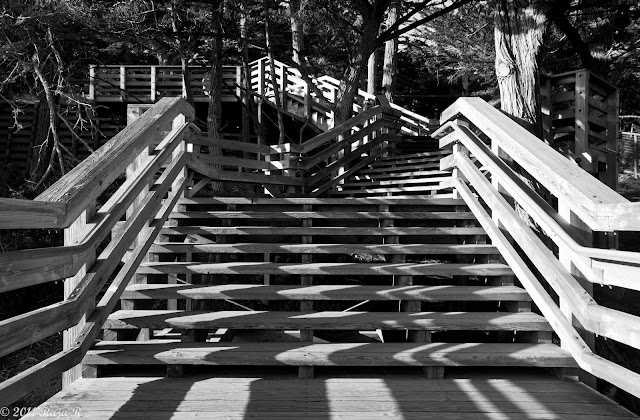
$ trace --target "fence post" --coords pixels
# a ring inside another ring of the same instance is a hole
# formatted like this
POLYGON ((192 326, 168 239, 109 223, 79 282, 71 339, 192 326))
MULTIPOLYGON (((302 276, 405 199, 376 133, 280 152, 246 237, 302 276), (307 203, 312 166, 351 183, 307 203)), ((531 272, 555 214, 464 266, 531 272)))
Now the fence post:
MULTIPOLYGON (((92 203, 69 227, 64 230, 64 246, 71 246, 84 241, 83 233, 88 221, 95 215, 95 203, 92 203)), ((85 259, 84 264, 76 274, 75 276, 64 280, 64 299, 67 299, 85 276, 89 267, 95 262, 96 258, 95 249, 91 249, 85 259)), ((70 349, 78 337, 84 326, 86 324, 87 314, 92 312, 95 307, 95 303, 91 302, 84 309, 86 310, 81 320, 73 327, 68 329, 63 332, 63 350, 70 349)), ((83 365, 78 365, 67 371, 63 372, 62 377, 62 385, 63 389, 67 389, 70 384, 82 377, 83 365)))
POLYGON ((589 92, 588 88, 589 84, 589 72, 585 70, 576 72, 575 91, 575 122, 574 133, 575 143, 574 154, 580 158, 580 166, 585 170, 589 172, 594 172, 593 165, 585 158, 584 154, 589 152, 588 136, 589 130, 589 92))
MULTIPOLYGON (((576 215, 571 210, 571 204, 565 199, 559 198, 558 203, 558 214, 574 228, 576 233, 583 239, 583 243, 591 246, 594 242, 594 236, 592 230, 576 215)), ((565 268, 574 276, 589 295, 593 296, 593 284, 584 278, 584 277, 576 267, 571 260, 571 252, 564 246, 559 247, 558 258, 565 268)), ((573 314, 565 301, 560 300, 559 306, 565 317, 569 320, 579 333, 591 350, 595 352, 595 334, 585 329, 573 314)), ((596 378, 585 371, 579 370, 579 377, 582 382, 593 388, 596 388, 596 378)), ((564 342, 560 345, 564 348, 564 342)))
POLYGON ((97 70, 97 66, 95 65, 90 65, 89 84, 89 98, 92 102, 96 100, 96 84, 97 70))

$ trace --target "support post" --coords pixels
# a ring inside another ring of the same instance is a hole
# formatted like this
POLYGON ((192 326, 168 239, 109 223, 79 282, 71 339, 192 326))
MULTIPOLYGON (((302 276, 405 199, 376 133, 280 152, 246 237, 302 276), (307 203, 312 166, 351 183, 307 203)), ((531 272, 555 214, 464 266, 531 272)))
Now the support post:
MULTIPOLYGON (((300 379, 310 379, 314 377, 314 366, 299 366, 299 373, 298 375, 300 379)), ((314 333, 312 329, 300 329, 300 342, 313 342, 314 333)), ((300 301, 300 311, 305 312, 313 312, 313 301, 300 301)), ((309 286, 313 285, 313 275, 301 275, 301 286, 309 286)), ((301 264, 307 264, 312 262, 312 255, 307 253, 301 255, 301 264)), ((308 244, 312 242, 312 236, 302 236, 301 239, 302 244, 308 244)), ((312 219, 303 219, 302 222, 303 227, 312 227, 312 219)), ((303 205, 303 212, 312 212, 312 205, 303 205)))
MULTIPOLYGON (((88 222, 95 214, 95 203, 93 203, 75 220, 71 226, 64 230, 64 246, 71 246, 83 241, 82 233, 88 222)), ((65 279, 64 284, 64 298, 67 299, 82 280, 91 266, 96 261, 95 248, 85 257, 85 262, 81 269, 71 278, 65 279)), ((85 308, 86 312, 76 326, 68 329, 63 332, 63 350, 70 349, 78 337, 83 328, 86 323, 87 315, 95 309, 95 304, 90 304, 85 308)), ((63 389, 66 389, 69 385, 82 376, 82 365, 78 365, 67 371, 63 372, 62 379, 62 383, 63 389)))
POLYGON ((574 156, 580 157, 580 166, 585 170, 589 172, 593 172, 593 162, 589 162, 587 155, 589 152, 588 135, 589 131, 589 93, 588 89, 589 79, 589 72, 585 70, 576 72, 575 91, 575 120, 574 135, 575 139, 574 156))
MULTIPOLYGON (((561 217, 568 222, 571 226, 575 227, 577 232, 581 235, 587 244, 594 244, 593 233, 590 228, 571 211, 570 203, 563 199, 559 199, 558 206, 558 212, 561 217)), ((570 273, 574 276, 589 295, 593 296, 593 284, 584 278, 584 277, 572 262, 570 255, 570 251, 564 247, 559 247, 559 260, 570 273)), ((564 315, 574 326, 591 350, 595 352, 595 334, 585 329, 572 313, 566 302, 560 299, 560 308, 564 315)), ((581 381, 593 388, 596 388, 596 378, 590 374, 581 370, 579 376, 581 381)))

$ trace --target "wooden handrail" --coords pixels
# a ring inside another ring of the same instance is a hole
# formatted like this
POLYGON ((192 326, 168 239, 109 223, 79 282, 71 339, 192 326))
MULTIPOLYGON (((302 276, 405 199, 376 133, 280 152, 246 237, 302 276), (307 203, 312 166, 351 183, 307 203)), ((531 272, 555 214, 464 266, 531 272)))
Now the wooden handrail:
MULTIPOLYGON (((0 357, 25 347, 55 333, 72 329, 80 332, 82 318, 103 317, 104 307, 94 310, 96 298, 116 271, 116 279, 108 291, 110 310, 114 307, 124 286, 135 273, 135 268, 145 254, 173 207, 186 187, 185 170, 185 140, 196 128, 185 121, 194 117, 193 108, 182 99, 168 98, 162 100, 130 126, 125 129, 32 202, 25 200, 6 200, 0 203, 2 228, 67 227, 73 224, 76 229, 64 247, 0 253, 0 292, 65 278, 65 300, 57 303, 0 321, 0 332, 4 339, 0 351, 0 357), (95 214, 92 210, 98 197, 127 169, 127 179, 95 214), (127 258, 124 272, 119 265, 137 240, 139 246, 127 258), (100 245, 111 232, 111 240, 98 257, 94 257, 100 245), (47 215, 26 223, 25 216, 34 214, 47 215), (148 154, 149 146, 158 141, 153 154, 148 154), (118 223, 126 212, 127 218, 123 224, 118 223), (159 214, 161 220, 149 223, 159 214), (119 290, 110 293, 116 283, 119 290), (11 213, 21 209, 21 214, 11 213)), ((7 405, 53 377, 60 375, 80 362, 102 326, 90 324, 92 329, 80 337, 76 344, 0 384, 0 401, 7 405)), ((66 376, 70 381, 76 377, 74 373, 66 376)))
POLYGON ((90 227, 76 244, 57 247, 34 249, 0 253, 0 292, 66 278, 73 276, 85 262, 84 254, 93 251, 97 246, 111 231, 143 189, 153 178, 163 164, 170 159, 173 152, 193 128, 190 123, 183 126, 168 136, 167 142, 157 148, 159 153, 151 157, 148 162, 139 168, 99 210, 96 217, 91 221, 90 227))
POLYGON ((589 174, 565 158, 511 119, 479 98, 460 98, 442 113, 441 123, 444 124, 455 119, 459 115, 463 115, 476 127, 488 136, 516 162, 555 196, 565 198, 572 212, 579 216, 592 230, 601 231, 628 230, 640 230, 640 203, 632 203, 605 185, 597 181, 589 174))
MULTIPOLYGON (((456 133, 456 137, 491 174, 526 211, 535 222, 543 228, 557 245, 564 246, 573 253, 573 261, 590 282, 599 284, 640 290, 640 282, 634 282, 628 279, 632 277, 636 278, 639 270, 634 270, 626 276, 622 276, 618 273, 611 273, 602 263, 603 261, 628 264, 628 269, 633 269, 634 265, 640 265, 640 253, 587 247, 579 234, 573 232, 574 228, 561 218, 557 211, 538 195, 531 190, 509 166, 489 150, 488 146, 473 133, 469 128, 455 124, 450 124, 456 133)), ((455 160, 440 166, 443 170, 455 165, 455 160)))
MULTIPOLYGON (((594 227, 605 229, 618 226, 617 222, 606 221, 605 216, 597 211, 614 203, 630 205, 624 199, 523 129, 515 122, 476 98, 463 98, 447 110, 442 120, 444 124, 438 132, 452 131, 440 141, 441 147, 455 147, 452 156, 441 162, 441 169, 457 168, 455 182, 456 190, 469 206, 529 293, 562 340, 562 346, 568 350, 584 370, 636 395, 640 394, 640 375, 594 354, 579 336, 567 316, 574 318, 586 330, 640 350, 640 317, 599 305, 587 292, 570 270, 568 264, 578 269, 582 279, 595 283, 607 284, 639 290, 637 276, 640 271, 640 253, 591 248, 578 231, 528 185, 503 158, 514 161, 586 222, 590 221, 594 227), (539 238, 498 190, 498 186, 522 208, 560 249, 561 257, 557 257, 539 238), (530 267, 535 267, 560 299, 563 310, 551 299, 530 267), (490 146, 478 136, 477 131, 488 138, 490 146), (510 242, 516 243, 523 253, 516 252, 510 242), (491 181, 479 169, 477 163, 489 174, 491 181), (501 230, 509 231, 510 237, 508 241, 501 230), (485 206, 491 210, 491 217, 485 210, 485 206), (459 114, 462 119, 453 121, 459 114)), ((626 226, 634 230, 632 218, 626 226)))
POLYGON ((149 146, 159 133, 171 125, 174 119, 183 114, 189 121, 195 118, 194 110, 185 100, 178 98, 163 98, 132 124, 124 129, 103 146, 61 178, 33 201, 25 200, 0 200, 0 229, 45 228, 66 228, 82 214, 89 204, 102 194, 107 187, 124 172, 127 166, 144 149, 149 146))
POLYGON ((505 259, 542 313, 558 335, 566 348, 582 369, 617 386, 634 395, 640 395, 640 374, 594 354, 544 288, 529 267, 485 210, 468 186, 460 179, 455 179, 455 186, 460 195, 465 201, 502 255, 505 259))
POLYGON ((505 227, 563 301, 567 303, 573 314, 585 328, 595 333, 618 341, 633 347, 640 349, 640 317, 600 306, 583 288, 571 274, 522 220, 473 163, 470 159, 457 151, 456 156, 457 166, 475 189, 492 210, 494 217, 498 218, 505 227))
POLYGON ((339 125, 299 145, 292 145, 292 151, 302 154, 305 154, 331 141, 344 133, 348 130, 356 126, 365 122, 375 116, 384 112, 393 115, 397 114, 397 112, 381 106, 374 106, 339 125))

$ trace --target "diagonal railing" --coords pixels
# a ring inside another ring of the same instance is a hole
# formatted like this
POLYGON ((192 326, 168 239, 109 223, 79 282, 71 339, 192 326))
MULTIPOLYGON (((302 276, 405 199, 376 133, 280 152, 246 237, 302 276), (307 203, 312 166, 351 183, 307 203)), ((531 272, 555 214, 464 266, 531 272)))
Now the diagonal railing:
POLYGON ((635 395, 640 395, 640 374, 595 354, 593 333, 640 350, 640 317, 600 305, 593 297, 593 285, 614 286, 639 290, 640 253, 593 247, 597 242, 608 247, 614 246, 615 230, 640 230, 640 203, 631 203, 559 154, 502 113, 478 98, 462 98, 443 113, 441 133, 447 133, 441 140, 441 147, 453 147, 454 153, 441 163, 441 168, 453 168, 456 190, 467 203, 548 321, 552 324, 564 347, 571 353, 582 369, 635 395), (558 298, 552 299, 549 289, 558 298), (543 232, 542 239, 535 230, 543 232))

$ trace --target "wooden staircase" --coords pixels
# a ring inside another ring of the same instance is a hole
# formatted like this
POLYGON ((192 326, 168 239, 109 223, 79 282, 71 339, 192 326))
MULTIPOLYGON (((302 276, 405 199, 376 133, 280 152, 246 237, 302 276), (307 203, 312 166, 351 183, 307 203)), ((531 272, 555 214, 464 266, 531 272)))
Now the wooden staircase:
POLYGON ((371 163, 348 178, 332 195, 337 196, 364 197, 410 195, 423 195, 428 194, 439 198, 453 197, 452 190, 452 179, 451 171, 440 171, 440 160, 452 154, 450 149, 440 150, 438 146, 438 141, 426 136, 402 137, 395 145, 393 155, 380 158, 371 163))
MULTIPOLYGON (((62 375, 65 389, 38 409, 79 409, 85 418, 168 418, 217 417, 243 418, 285 414, 294 418, 351 418, 356 411, 390 418, 482 418, 598 418, 604 413, 615 419, 634 417, 601 395, 588 394, 583 386, 539 376, 541 368, 553 368, 559 374, 601 379, 635 396, 640 396, 640 373, 595 353, 594 334, 632 349, 640 349, 639 316, 600 305, 592 295, 594 283, 639 291, 640 254, 612 249, 615 230, 640 230, 639 208, 600 183, 479 98, 463 98, 444 112, 438 143, 428 137, 403 138, 405 128, 419 135, 428 119, 383 102, 302 144, 256 145, 202 136, 193 124, 194 108, 179 98, 164 98, 35 200, 0 199, 0 229, 65 229, 65 246, 0 253, 0 292, 65 280, 64 300, 0 321, 3 338, 0 356, 10 355, 58 332, 64 334, 63 350, 0 383, 0 406, 7 406, 62 375), (277 197, 216 196, 208 187, 212 181, 286 186, 277 197), (512 169, 514 162, 547 190, 552 199, 545 200, 512 169), (417 374, 441 380, 447 368, 450 374, 442 381, 415 384, 417 374), (484 394, 499 376, 500 393, 484 394), (298 382, 288 369, 315 380, 298 382), (535 222, 536 230, 522 220, 523 211, 535 222), (287 373, 285 380, 272 377, 263 372, 287 373), (236 155, 209 153, 214 146, 236 155), (114 191, 104 204, 101 200, 107 190, 114 191), (406 375, 384 378, 385 371, 406 375), (155 369, 154 381, 142 377, 155 369), (281 391, 301 388, 302 395, 281 391), (440 394, 440 384, 454 394, 440 394), (342 389, 354 390, 347 401, 342 389), (473 378, 474 368, 485 375, 473 378), (130 378, 104 378, 124 374, 130 378)), ((58 418, 75 418, 70 411, 58 418)))
POLYGON ((106 338, 89 351, 83 363, 105 372, 112 365, 168 365, 169 375, 182 375, 184 365, 247 366, 298 366, 301 377, 313 376, 313 367, 396 366, 423 367, 428 377, 442 377, 445 366, 519 366, 572 367, 576 364, 567 352, 551 343, 551 328, 545 319, 531 311, 531 299, 523 289, 514 284, 513 271, 501 261, 496 247, 486 243, 486 236, 461 199, 421 197, 354 199, 318 198, 281 199, 205 198, 181 199, 150 250, 148 261, 139 266, 137 282, 127 287, 122 296, 122 309, 113 313, 104 324, 106 338))

